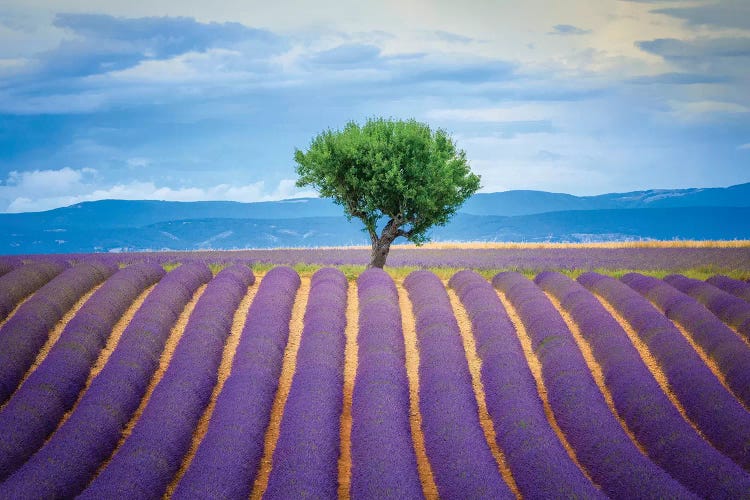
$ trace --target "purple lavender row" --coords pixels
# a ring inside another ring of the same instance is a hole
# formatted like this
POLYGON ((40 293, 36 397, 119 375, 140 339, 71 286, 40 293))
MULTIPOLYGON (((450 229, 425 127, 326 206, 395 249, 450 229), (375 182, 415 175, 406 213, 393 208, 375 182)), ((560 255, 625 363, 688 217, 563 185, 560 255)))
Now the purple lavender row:
MULTIPOLYGON (((134 495, 139 498, 161 498, 181 464, 182 458, 189 449, 195 427, 209 402, 212 391, 216 383, 224 345, 230 332, 234 313, 253 276, 248 267, 228 269, 219 274, 196 304, 163 377, 155 388, 143 412, 129 436, 107 465, 83 492, 80 498, 118 498, 134 495)), ((205 270, 204 282, 209 280, 210 273, 204 264, 193 264, 205 270)))
POLYGON ((0 403, 5 402, 17 388, 24 375, 32 365, 38 352, 47 340, 50 331, 66 312, 72 308, 78 300, 92 288, 113 274, 116 268, 98 264, 81 264, 64 271, 38 290, 29 300, 19 307, 15 314, 0 328, 0 403))
POLYGON ((750 421, 750 415, 734 397, 728 393, 671 321, 658 311, 648 300, 620 281, 594 273, 584 273, 577 279, 583 286, 607 300, 625 319, 648 348, 664 372, 671 390, 683 406, 688 417, 717 449, 727 455, 746 470, 750 470, 750 421))
POLYGON ((51 263, 42 262, 38 263, 32 263, 21 266, 1 276, 0 277, 0 321, 4 320, 12 311, 20 301, 33 293, 63 271, 65 267, 61 265, 51 263))
POLYGON ((540 287, 557 298, 579 327, 582 335, 589 343, 605 377, 605 381, 617 410, 644 449, 653 460, 692 491, 706 498, 744 498, 750 496, 750 476, 729 458, 723 455, 701 438, 682 417, 663 392, 621 326, 604 308, 595 297, 580 284, 559 273, 545 272, 538 275, 535 280, 540 287))
POLYGON ((745 340, 750 341, 750 303, 722 290, 717 288, 711 284, 679 275, 666 276, 664 280, 675 288, 697 300, 727 324, 733 327, 745 340))
POLYGON ((249 495, 262 458, 265 432, 268 425, 281 371, 284 351, 288 338, 291 313, 300 279, 293 269, 286 267, 275 267, 265 275, 249 310, 229 375, 217 400, 206 434, 185 474, 174 492, 173 498, 226 498, 247 499, 249 495))
POLYGON ((343 379, 347 290, 347 279, 339 269, 325 267, 313 274, 294 375, 282 417, 279 436, 273 455, 272 467, 264 498, 337 498, 338 478, 338 459, 340 447, 340 418, 343 402, 343 379))
POLYGON ((722 290, 740 298, 750 303, 750 282, 737 280, 723 275, 716 275, 706 280, 706 282, 722 290))
MULTIPOLYGON (((629 273, 621 278, 622 281, 651 301, 671 320, 680 324, 694 341, 716 365, 733 394, 748 407, 750 407, 750 348, 740 338, 709 310, 696 300, 659 279, 634 273, 629 273)), ((673 276, 671 282, 689 286, 688 278, 673 276)), ((716 289, 712 285, 696 280, 700 287, 704 286, 716 289)))
POLYGON ((493 285, 504 292, 517 311, 529 334, 533 349, 539 359, 550 405, 557 421, 581 464, 586 468, 594 482, 598 484, 607 495, 620 498, 690 498, 692 494, 662 469, 642 454, 628 436, 608 407, 571 333, 559 313, 539 287, 520 274, 506 271, 493 277, 493 285))
MULTIPOLYGON (((122 431, 141 401, 151 377, 158 365, 159 357, 171 328, 198 287, 212 278, 209 269, 203 264, 183 264, 166 275, 151 292, 123 332, 119 342, 101 372, 97 375, 69 418, 29 460, 0 486, 0 498, 18 498, 23 496, 37 498, 61 497, 71 498, 83 490, 100 465, 109 457, 116 446, 122 431)), ((221 284, 227 281, 220 274, 215 281, 219 286, 213 286, 216 293, 223 294, 228 292, 221 284)), ((215 322, 224 319, 217 316, 215 322)))
POLYGON ((515 498, 502 478, 481 427, 469 369, 457 322, 446 291, 438 277, 429 271, 413 271, 403 282, 413 306, 419 350, 419 402, 427 457, 432 468, 439 495, 446 498, 515 498))
POLYGON ((494 289, 484 278, 472 271, 460 271, 451 278, 449 284, 458 294, 472 322, 472 330, 481 362, 481 375, 488 411, 495 425, 497 443, 504 455, 522 496, 530 498, 587 498, 606 497, 585 476, 569 456, 547 420, 543 406, 537 394, 536 383, 527 363, 513 325, 494 289))
POLYGON ((362 273, 357 280, 359 309, 358 334, 358 363, 352 399, 351 456, 352 457, 350 494, 354 498, 423 498, 416 457, 412 439, 409 415, 410 407, 409 386, 405 364, 405 350, 398 296, 394 282, 386 272, 373 268, 362 273))
POLYGON ((52 347, 44 360, 29 376, 0 412, 0 480, 3 480, 43 445, 45 439, 53 432, 66 411, 72 407, 85 384, 88 375, 115 324, 142 291, 160 279, 165 271, 157 265, 136 265, 117 272, 102 285, 86 302, 65 327, 59 339, 52 347))
POLYGON ((1 276, 6 274, 15 268, 19 267, 24 264, 21 259, 17 258, 13 258, 6 256, 0 256, 0 276, 1 276))

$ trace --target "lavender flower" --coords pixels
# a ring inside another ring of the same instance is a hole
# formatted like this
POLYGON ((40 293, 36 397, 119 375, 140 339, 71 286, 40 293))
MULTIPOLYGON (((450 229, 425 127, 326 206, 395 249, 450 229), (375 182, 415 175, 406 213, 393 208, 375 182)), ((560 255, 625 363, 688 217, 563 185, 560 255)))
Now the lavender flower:
POLYGON ((247 498, 258 470, 263 451, 265 432, 268 424, 282 366, 282 360, 289 333, 289 321, 300 279, 295 271, 286 267, 276 267, 267 273, 263 279, 248 313, 247 318, 233 362, 231 373, 218 397, 207 431, 188 469, 175 490, 174 498, 247 498))
POLYGON ((38 290, 29 300, 19 307, 15 314, 8 320, 0 331, 0 402, 5 402, 15 390, 47 339, 50 331, 69 309, 90 289, 114 273, 114 268, 101 265, 81 264, 65 271, 38 290))
POLYGON ((5 319, 20 301, 37 290, 61 272, 66 267, 50 263, 40 262, 21 266, 6 274, 0 275, 0 321, 5 319))
POLYGON ((734 397, 728 393, 669 319, 656 310, 648 300, 620 281, 594 273, 586 273, 577 278, 579 282, 591 291, 603 297, 621 314, 648 348, 664 372, 671 390, 684 408, 686 414, 712 444, 746 470, 750 470, 750 422, 750 415, 734 397))
POLYGON ((666 282, 697 300, 727 324, 736 329, 738 333, 748 341, 750 341, 750 303, 715 287, 711 284, 677 275, 665 276, 666 282))
MULTIPOLYGON (((209 401, 215 383, 225 341, 230 332, 233 314, 252 277, 248 269, 226 269, 214 279, 196 304, 164 375, 154 390, 142 414, 129 436, 104 469, 84 491, 80 498, 115 498, 134 493, 141 498, 161 498, 189 448, 195 427, 209 401)), ((191 264, 207 271, 205 264, 191 264)))
POLYGON ((313 275, 294 376, 280 425, 280 433, 273 455, 272 468, 264 498, 300 498, 304 496, 319 498, 336 498, 340 441, 339 423, 343 400, 343 378, 346 314, 346 300, 347 280, 341 271, 333 268, 323 268, 313 275))
POLYGON ((29 376, 0 412, 0 479, 4 479, 15 470, 33 453, 40 448, 49 434, 54 431, 59 421, 75 402, 84 386, 88 375, 114 325, 140 293, 164 275, 162 267, 150 265, 137 265, 120 270, 110 278, 95 292, 66 326, 57 342, 52 347, 44 360, 29 376))
POLYGON ((505 458, 522 495, 529 498, 587 498, 606 497, 585 476, 570 458, 548 422, 538 394, 535 380, 528 366, 514 327, 493 288, 486 280, 474 272, 469 270, 456 273, 448 283, 458 294, 472 321, 472 329, 481 363, 481 377, 489 413, 495 426, 498 446, 504 451, 505 458))
POLYGON ((750 282, 737 280, 721 275, 716 275, 706 280, 707 282, 724 291, 741 298, 750 303, 750 282))
MULTIPOLYGON (((138 406, 155 369, 171 328, 197 288, 211 278, 211 273, 204 264, 184 264, 167 274, 151 292, 123 332, 121 338, 107 363, 86 392, 67 421, 55 432, 42 448, 0 486, 0 497, 14 498, 23 496, 39 498, 48 497, 72 497, 81 492, 102 462, 111 455, 125 426, 138 406)), ((235 284, 236 292, 230 288, 237 278, 227 275, 228 269, 218 275, 209 288, 202 303, 203 312, 219 319, 223 318, 220 302, 229 302, 229 309, 236 303, 245 283, 235 284), (209 304, 212 293, 218 295, 219 300, 209 304)), ((249 269, 245 267, 246 274, 250 274, 249 269)), ((205 330, 207 336, 211 331, 205 330)))
MULTIPOLYGON (((696 300, 659 279, 634 273, 623 276, 621 280, 653 302, 670 319, 682 325, 695 343, 706 352, 707 356, 716 363, 717 367, 724 377, 727 385, 738 399, 750 408, 750 348, 714 315, 696 300)), ((721 295, 733 301, 735 300, 745 305, 744 301, 719 290, 703 281, 695 280, 699 289, 707 287, 709 296, 721 295)), ((690 286, 687 278, 674 275, 667 281, 690 286)), ((747 304, 748 318, 750 318, 750 304, 747 304)), ((713 304, 726 302, 714 299, 713 304)), ((717 310, 728 310, 718 307, 717 310)))
POLYGON ((456 320, 446 292, 441 282, 433 273, 426 271, 414 271, 403 281, 412 303, 415 317, 419 354, 419 401, 426 452, 431 465, 440 496, 451 498, 514 498, 499 472, 497 463, 492 455, 481 428, 468 365, 456 320))
POLYGON ((686 422, 661 389, 623 329, 594 296, 578 283, 558 273, 546 272, 537 276, 535 281, 544 290, 557 298, 579 327, 581 334, 590 345, 594 356, 601 368, 616 409, 650 457, 654 461, 695 493, 707 498, 742 498, 750 495, 750 476, 731 460, 711 446, 686 422))
POLYGON ((362 273, 357 280, 359 308, 358 336, 358 364, 352 398, 351 465, 351 495, 355 498, 419 498, 423 496, 413 444, 409 417, 410 405, 404 341, 397 291, 394 282, 386 272, 373 268, 362 273))
POLYGON ((658 466, 642 455, 611 412, 594 380, 570 331, 560 315, 539 287, 518 273, 506 272, 493 277, 493 285, 504 292, 517 311, 531 339, 532 347, 542 365, 542 376, 555 417, 580 462, 588 471, 591 477, 609 496, 627 498, 647 496, 655 498, 687 498, 693 495, 658 466))

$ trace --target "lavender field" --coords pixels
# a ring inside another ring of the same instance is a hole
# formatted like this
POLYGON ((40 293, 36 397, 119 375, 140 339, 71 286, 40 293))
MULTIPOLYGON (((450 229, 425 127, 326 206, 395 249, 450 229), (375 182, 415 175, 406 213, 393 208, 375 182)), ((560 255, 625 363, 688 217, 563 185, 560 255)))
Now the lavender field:
POLYGON ((366 263, 368 249, 349 249, 0 257, 0 498, 608 498, 750 498, 750 283, 738 278, 750 274, 750 247, 717 247, 394 249, 389 265, 410 267, 401 274, 371 268, 351 277, 336 267, 366 263), (696 271, 714 274, 707 280, 692 278, 696 271), (318 266, 301 273, 300 264, 318 266))

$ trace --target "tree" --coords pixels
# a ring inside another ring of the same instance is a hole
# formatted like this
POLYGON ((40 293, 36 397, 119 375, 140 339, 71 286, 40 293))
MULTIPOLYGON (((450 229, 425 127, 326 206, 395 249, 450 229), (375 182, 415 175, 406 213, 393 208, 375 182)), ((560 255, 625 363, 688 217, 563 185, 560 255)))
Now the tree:
POLYGON ((362 220, 372 242, 372 252, 369 267, 384 267, 391 243, 400 236, 418 245, 430 240, 426 232, 434 225, 445 225, 464 201, 480 188, 480 177, 471 172, 464 151, 457 149, 451 137, 442 128, 432 131, 428 125, 412 120, 405 121, 379 118, 368 119, 362 127, 351 121, 340 131, 325 130, 313 139, 307 152, 295 149, 299 187, 312 186, 324 197, 328 197, 343 207, 347 220, 356 217, 362 220))

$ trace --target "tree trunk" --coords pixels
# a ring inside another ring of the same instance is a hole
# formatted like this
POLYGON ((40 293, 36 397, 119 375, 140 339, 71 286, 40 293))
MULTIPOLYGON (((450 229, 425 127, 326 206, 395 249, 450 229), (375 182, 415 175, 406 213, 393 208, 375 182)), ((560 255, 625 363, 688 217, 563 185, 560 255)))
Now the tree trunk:
POLYGON ((391 241, 383 242, 379 239, 372 244, 371 260, 367 268, 383 268, 385 264, 389 252, 390 246, 391 241))
POLYGON ((374 230, 370 230, 372 245, 371 260, 368 266, 370 268, 374 267, 383 269, 390 249, 390 246, 394 239, 399 236, 402 232, 399 231, 399 223, 391 219, 387 224, 378 238, 374 230))

